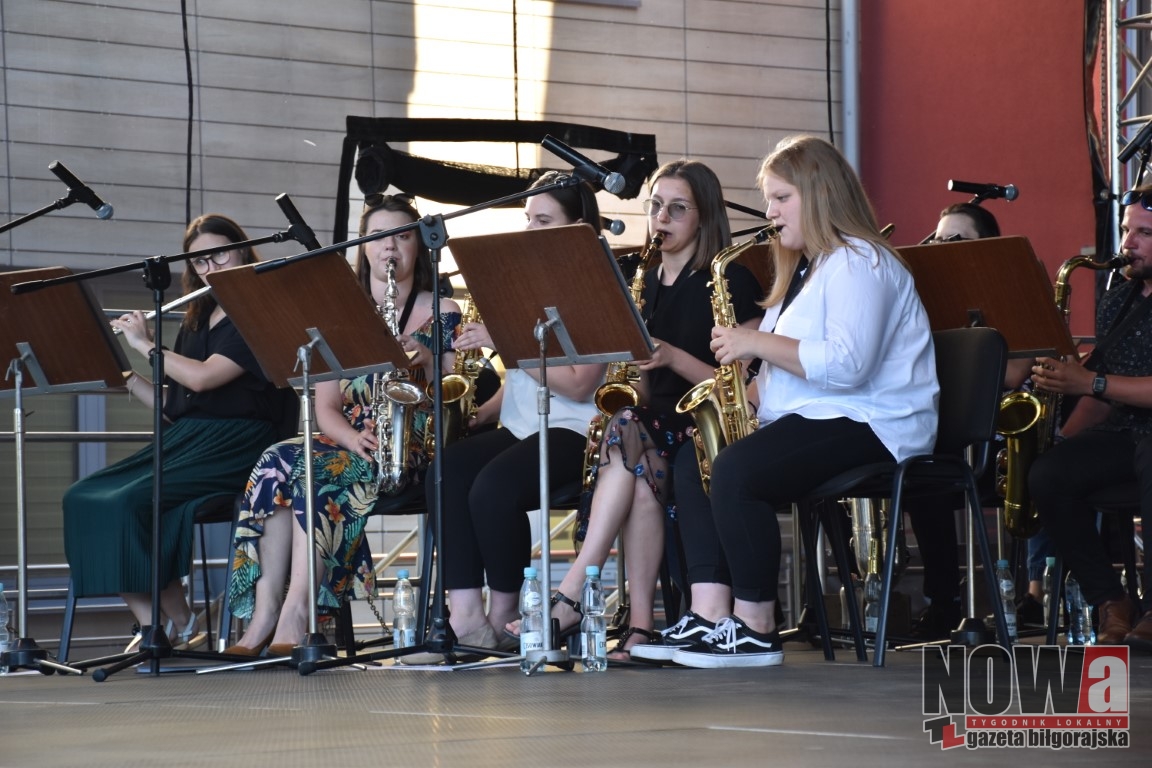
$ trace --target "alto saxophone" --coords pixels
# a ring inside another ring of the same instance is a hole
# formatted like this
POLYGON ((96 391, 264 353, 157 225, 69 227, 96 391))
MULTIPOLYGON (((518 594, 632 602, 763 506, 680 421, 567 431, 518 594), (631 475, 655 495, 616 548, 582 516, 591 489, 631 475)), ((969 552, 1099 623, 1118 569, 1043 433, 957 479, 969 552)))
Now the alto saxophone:
MULTIPOLYGON (((399 368, 385 375, 377 374, 374 381, 372 395, 372 408, 377 444, 374 454, 376 466, 376 495, 394 495, 406 488, 409 446, 415 410, 426 398, 422 389, 408 380, 408 370, 399 368)), ((398 292, 395 274, 395 259, 389 259, 387 265, 387 286, 384 304, 378 309, 393 337, 400 334, 396 303, 398 292)))
MULTIPOLYGON (((683 396, 675 408, 678 413, 691 413, 696 423, 693 435, 704 491, 709 492, 712 463, 721 449, 735 441, 754 432, 759 426, 758 418, 749 411, 740 362, 716 367, 713 377, 696 385, 683 396)), ((723 249, 714 257, 711 264, 712 309, 715 326, 735 328, 737 323, 724 273, 729 263, 750 247, 776 237, 778 233, 771 223, 746 241, 723 249)))
MULTIPOLYGON (((1004 529, 1016 538, 1027 538, 1037 533, 1040 527, 1038 511, 1032 501, 1027 485, 1027 478, 1032 462, 1053 444, 1059 424, 1062 396, 1056 393, 1040 391, 1034 393, 1013 391, 1001 400, 996 426, 997 432, 1005 438, 1005 447, 998 452, 996 461, 997 491, 1003 498, 1004 529)), ((1077 256, 1064 262, 1058 269, 1054 294, 1055 303, 1066 323, 1070 320, 1071 287, 1068 279, 1074 270, 1083 267, 1095 270, 1118 269, 1131 261, 1127 256, 1119 255, 1104 262, 1098 262, 1086 256, 1077 256)))
MULTIPOLYGON (((600 412, 591 419, 588 430, 584 461, 583 488, 590 492, 600 458, 600 445, 606 420, 622 408, 633 407, 639 404, 640 396, 636 386, 640 378, 640 372, 635 364, 627 362, 609 363, 605 382, 594 393, 594 402, 600 412)), ((659 251, 664 238, 663 234, 656 233, 642 252, 630 285, 630 296, 637 309, 642 311, 644 303, 642 296, 645 283, 645 273, 651 264, 655 253, 659 251)))
MULTIPOLYGON (((456 351, 452 373, 442 377, 442 400, 444 407, 445 439, 449 442, 456 440, 466 432, 468 423, 476 415, 477 407, 475 400, 477 379, 484 366, 480 348, 471 350, 456 351)), ((463 313, 460 322, 461 328, 467 325, 482 322, 475 301, 470 301, 463 313)), ((431 397, 431 383, 428 389, 431 397)))

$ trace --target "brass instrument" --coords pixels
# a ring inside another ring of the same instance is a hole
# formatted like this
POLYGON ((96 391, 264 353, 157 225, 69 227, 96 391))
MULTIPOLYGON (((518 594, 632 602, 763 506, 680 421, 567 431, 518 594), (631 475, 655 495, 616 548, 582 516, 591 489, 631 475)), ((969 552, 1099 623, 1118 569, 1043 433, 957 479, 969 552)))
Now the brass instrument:
MULTIPOLYGON (((444 433, 446 441, 450 442, 460 437, 466 432, 468 423, 475 416, 477 409, 475 399, 477 378, 484 367, 481 349, 455 351, 453 372, 442 378, 442 400, 444 407, 444 433)), ((475 301, 470 301, 463 313, 460 322, 461 328, 467 325, 482 322, 475 301)), ((432 383, 427 388, 428 397, 432 396, 432 383)))
MULTIPOLYGON (((425 398, 424 390, 408 380, 408 371, 400 368, 385 375, 377 374, 373 385, 372 408, 377 444, 374 457, 377 469, 376 488, 378 495, 396 495, 407 485, 408 452, 415 409, 425 398)), ((387 289, 384 305, 378 309, 393 336, 400 334, 396 303, 398 292, 395 274, 395 259, 389 259, 387 266, 387 289)))
MULTIPOLYGON (((622 408, 636 406, 639 402, 639 394, 635 386, 640 377, 639 369, 633 364, 628 362, 619 362, 608 365, 605 383, 598 388, 594 396, 594 402, 602 415, 609 417, 622 408)), ((663 234, 656 233, 642 252, 630 285, 630 296, 638 310, 642 310, 644 303, 642 296, 645 283, 645 274, 652 262, 653 254, 659 251, 663 241, 663 234)))
MULTIPOLYGON (((1002 399, 997 419, 997 432, 1005 438, 1005 446, 997 454, 997 491, 1004 499, 1004 529, 1015 538, 1027 538, 1037 533, 1040 527, 1038 512, 1031 500, 1027 485, 1028 472, 1034 459, 1053 444, 1060 419, 1061 396, 1055 393, 1039 391, 1034 393, 1012 392, 1002 399)), ((1104 262, 1098 262, 1087 256, 1078 256, 1063 262, 1057 273, 1054 294, 1055 304, 1067 323, 1070 318, 1071 287, 1068 280, 1073 270, 1084 267, 1094 270, 1118 269, 1129 262, 1128 256, 1118 255, 1104 262)))
MULTIPOLYGON (((591 419, 588 427, 584 463, 583 489, 590 492, 600 460, 600 447, 604 426, 609 418, 620 409, 639 405, 640 396, 636 386, 640 378, 640 371, 633 363, 617 362, 609 365, 606 374, 606 381, 595 391, 594 400, 599 413, 591 419)), ((642 251, 630 285, 630 296, 637 309, 642 311, 644 303, 642 296, 645 282, 645 274, 652 262, 655 253, 659 251, 665 237, 657 232, 642 251)))
MULTIPOLYGON (((692 413, 695 423, 693 435, 701 476, 705 491, 709 490, 712 463, 720 450, 729 444, 754 432, 759 424, 757 416, 749 412, 740 362, 717 367, 712 378, 697 384, 684 395, 676 407, 677 413, 692 413)), ((724 273, 729 263, 750 247, 776 237, 779 232, 771 223, 748 240, 721 250, 712 260, 712 307, 715 326, 734 328, 737 324, 724 273)))

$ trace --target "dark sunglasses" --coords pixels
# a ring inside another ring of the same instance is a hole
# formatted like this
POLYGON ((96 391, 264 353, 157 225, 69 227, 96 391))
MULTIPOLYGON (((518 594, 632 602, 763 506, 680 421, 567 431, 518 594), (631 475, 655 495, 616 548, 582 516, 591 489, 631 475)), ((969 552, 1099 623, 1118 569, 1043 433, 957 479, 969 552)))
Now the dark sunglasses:
POLYGON ((1123 206, 1129 206, 1134 204, 1138 201, 1144 210, 1152 211, 1152 191, 1142 193, 1132 190, 1123 193, 1120 197, 1120 204, 1123 206))

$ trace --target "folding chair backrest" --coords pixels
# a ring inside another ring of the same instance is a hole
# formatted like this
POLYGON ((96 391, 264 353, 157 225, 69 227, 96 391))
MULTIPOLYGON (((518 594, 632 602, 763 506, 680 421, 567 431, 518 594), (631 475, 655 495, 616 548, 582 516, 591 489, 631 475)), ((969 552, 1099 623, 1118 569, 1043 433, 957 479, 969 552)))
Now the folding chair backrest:
POLYGON ((935 453, 959 453, 969 446, 990 441, 994 436, 1007 357, 1007 345, 1001 334, 992 328, 962 328, 935 332, 933 336, 937 371, 940 387, 939 422, 935 453))

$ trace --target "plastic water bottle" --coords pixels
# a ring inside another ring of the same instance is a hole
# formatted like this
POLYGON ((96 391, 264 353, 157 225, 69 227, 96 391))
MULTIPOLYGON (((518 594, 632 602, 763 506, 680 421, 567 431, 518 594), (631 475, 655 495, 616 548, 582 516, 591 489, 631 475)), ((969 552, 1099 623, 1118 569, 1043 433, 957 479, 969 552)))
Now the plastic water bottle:
POLYGON ((582 592, 582 617, 581 624, 582 646, 582 663, 584 671, 601 672, 607 669, 605 602, 600 579, 600 571, 598 566, 587 566, 585 583, 582 592))
POLYGON ((540 583, 537 577, 537 569, 533 567, 524 567, 524 581, 520 592, 519 607, 521 619, 520 626, 520 655, 525 658, 521 661, 521 669, 525 671, 531 670, 532 663, 527 660, 530 652, 543 650, 544 602, 540 583))
POLYGON ((9 605, 4 594, 4 585, 0 582, 0 674, 7 674, 9 671, 9 665, 3 662, 3 654, 11 650, 12 644, 11 642, 12 634, 9 630, 9 622, 10 614, 9 605))
MULTIPOLYGON (((1045 558, 1045 566, 1042 577, 1043 602, 1044 616, 1045 624, 1048 620, 1049 612, 1052 601, 1057 599, 1056 591, 1054 583, 1055 557, 1050 556, 1045 558)), ((1056 618, 1059 619, 1059 611, 1056 618)))
POLYGON ((395 649, 411 647, 416 644, 415 631, 415 597, 408 570, 404 569, 398 571, 396 584, 393 598, 393 645, 395 649))
POLYGON ((1001 559, 996 562, 996 570, 995 575, 998 586, 999 595, 1007 627, 1008 636, 1011 643, 1015 643, 1019 640, 1017 625, 1017 618, 1015 606, 1015 582, 1007 560, 1001 559))
POLYGON ((1095 643, 1095 633, 1092 625, 1091 608, 1085 600, 1078 583, 1070 571, 1065 582, 1065 594, 1066 598, 1065 611, 1067 626, 1067 644, 1072 645, 1090 645, 1095 643))

